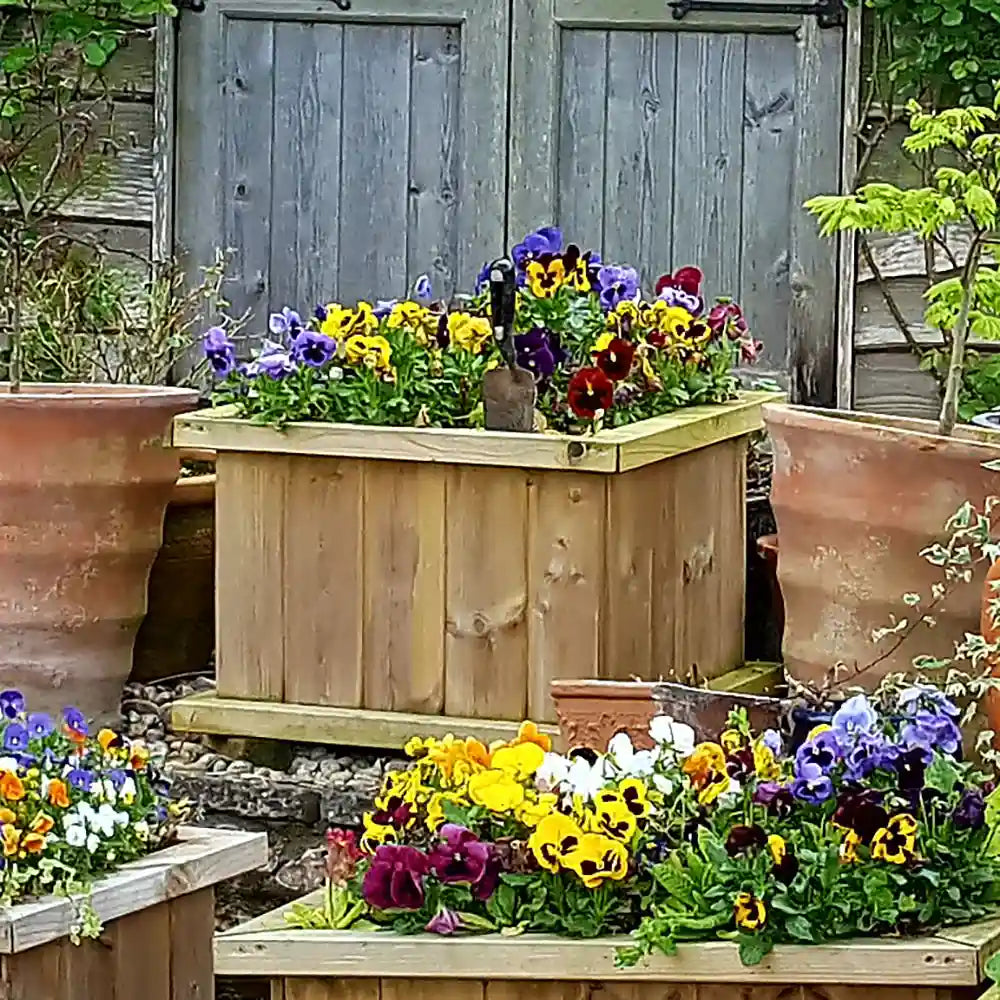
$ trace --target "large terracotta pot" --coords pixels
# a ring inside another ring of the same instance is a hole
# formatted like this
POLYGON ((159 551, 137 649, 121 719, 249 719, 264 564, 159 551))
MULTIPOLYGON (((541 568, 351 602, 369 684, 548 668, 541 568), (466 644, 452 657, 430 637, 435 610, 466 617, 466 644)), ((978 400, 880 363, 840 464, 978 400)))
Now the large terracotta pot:
MULTIPOLYGON (((135 642, 131 680, 147 682, 203 669, 209 665, 214 648, 215 589, 214 584, 215 496, 216 477, 214 473, 178 478, 166 510, 162 544, 151 569, 148 587, 148 608, 135 642)), ((216 453, 179 450, 181 460, 213 462, 216 453)))
POLYGON ((930 542, 947 539, 943 524, 967 499, 980 507, 996 489, 996 475, 982 468, 983 462, 1000 456, 1000 435, 962 427, 951 437, 938 436, 931 421, 768 404, 763 414, 774 445, 772 500, 780 542, 778 575, 785 613, 783 653, 786 672, 801 681, 820 682, 837 662, 862 669, 882 657, 876 665, 843 682, 871 687, 888 672, 910 670, 915 655, 950 656, 955 640, 979 625, 981 582, 959 589, 934 612, 937 628, 919 628, 893 651, 890 639, 874 645, 871 632, 907 615, 902 595, 913 592, 928 595, 941 573, 919 554, 930 542))
POLYGON ((16 393, 0 383, 0 686, 21 689, 35 709, 53 712, 70 703, 101 723, 117 716, 122 688, 131 668, 133 642, 146 609, 146 586, 150 568, 160 546, 164 511, 176 483, 178 454, 166 446, 173 415, 195 408, 198 397, 194 391, 163 387, 29 384, 16 393))

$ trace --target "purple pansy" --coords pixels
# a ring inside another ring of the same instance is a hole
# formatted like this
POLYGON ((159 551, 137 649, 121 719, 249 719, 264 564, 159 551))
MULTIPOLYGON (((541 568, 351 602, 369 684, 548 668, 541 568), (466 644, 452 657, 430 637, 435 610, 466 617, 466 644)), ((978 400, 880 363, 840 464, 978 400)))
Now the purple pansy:
POLYGON ((783 749, 783 742, 779 733, 773 729, 766 729, 761 736, 761 743, 765 746, 777 757, 781 756, 783 749))
POLYGON ((945 714, 956 718, 960 713, 960 708, 939 689, 931 685, 915 684, 900 693, 898 700, 900 711, 911 715, 922 709, 938 714, 945 714))
POLYGON ((25 701, 23 695, 18 690, 7 690, 0 693, 0 711, 5 718, 12 719, 16 718, 24 712, 25 706, 25 701))
POLYGON ((247 371, 248 375, 264 375, 274 379, 280 379, 294 372, 297 366, 284 347, 266 339, 263 343, 262 351, 255 361, 248 366, 247 371))
POLYGON ((977 789, 969 789, 963 795, 953 814, 953 823, 956 828, 961 829, 978 830, 985 824, 986 806, 982 791, 977 789))
POLYGON ((431 300, 433 293, 432 284, 430 278, 427 274, 422 274, 416 280, 414 284, 413 290, 415 298, 426 301, 431 300))
POLYGON ((215 377, 224 378, 231 374, 236 366, 236 357, 235 346, 226 333, 221 327, 216 326, 210 328, 205 334, 203 340, 203 351, 215 377))
POLYGON ((851 742, 861 734, 869 733, 876 727, 878 720, 877 714, 864 694, 859 694, 845 701, 836 712, 831 721, 832 728, 843 743, 847 744, 851 742))
POLYGON ((531 330, 515 336, 515 348, 518 365, 532 373, 537 382, 544 382, 551 377, 557 366, 565 361, 566 356, 560 345, 558 335, 543 327, 535 327, 531 330))
POLYGON ((623 301, 634 301, 638 293, 638 275, 635 269, 630 267, 610 266, 604 266, 597 271, 597 281, 599 297, 602 308, 606 311, 612 311, 623 301))
POLYGON ((836 734, 830 730, 824 730, 803 744, 796 753, 796 774, 802 765, 813 764, 819 767, 822 773, 826 774, 830 772, 841 755, 841 749, 836 734))
POLYGON ((73 768, 66 775, 67 780, 72 787, 82 791, 89 791, 95 780, 95 775, 93 771, 81 768, 73 768))
POLYGON ((871 733, 863 733, 858 736, 844 757, 846 767, 845 774, 848 780, 860 782, 871 774, 878 766, 883 766, 887 745, 881 736, 871 733))
MULTIPOLYGON (((398 304, 398 300, 394 299, 384 300, 378 299, 373 310, 373 315, 380 320, 389 316, 393 309, 398 304)), ((325 319, 325 309, 323 318, 325 319)))
POLYGON ((946 714, 919 710, 903 728, 901 734, 902 743, 908 748, 923 748, 929 750, 936 750, 949 755, 956 755, 962 743, 961 732, 951 717, 946 714))
POLYGON ((11 722, 6 727, 4 733, 3 745, 5 750, 17 752, 26 750, 29 743, 29 734, 27 728, 22 724, 15 722, 11 722))
POLYGON ((33 713, 28 716, 27 725, 30 737, 34 739, 43 739, 48 736, 53 732, 54 728, 52 720, 50 716, 44 713, 33 713))
POLYGON ((307 329, 301 329, 294 337, 291 347, 291 358, 313 368, 323 367, 334 355, 337 347, 335 340, 325 334, 307 329))
POLYGON ((797 763, 796 768, 797 776, 792 784, 792 794, 802 801, 816 805, 820 804, 828 800, 833 794, 833 784, 828 775, 824 773, 819 764, 809 762, 797 763))
MULTIPOLYGON (((530 234, 512 249, 512 257, 518 269, 523 272, 529 262, 545 254, 557 254, 562 250, 563 240, 561 231, 558 227, 550 226, 545 226, 530 234)), ((488 264, 485 270, 488 283, 488 264)))
POLYGON ((787 816, 791 811, 794 801, 790 787, 776 782, 762 782, 756 785, 753 798, 754 803, 762 805, 771 812, 779 816, 787 816))
POLYGON ((268 327, 271 333, 275 336, 290 340, 296 336, 302 327, 302 321, 300 315, 295 311, 286 306, 280 313, 270 314, 268 327))
POLYGON ((63 718, 65 726, 81 737, 89 735, 89 728, 83 713, 78 709, 74 707, 68 707, 63 710, 63 718))
POLYGON ((436 914, 426 925, 425 930, 429 932, 441 935, 453 935, 459 932, 463 927, 461 916, 456 911, 446 908, 442 908, 436 914))
POLYGON ((486 901, 495 889, 499 876, 499 872, 494 845, 479 840, 473 832, 456 824, 444 824, 439 832, 444 841, 431 850, 428 856, 429 864, 434 873, 442 883, 468 883, 476 900, 486 901))
POLYGON ((367 903, 374 908, 385 910, 392 909, 415 910, 420 908, 424 901, 424 878, 429 868, 428 857, 420 850, 412 846, 386 844, 378 847, 363 880, 363 894, 367 903))

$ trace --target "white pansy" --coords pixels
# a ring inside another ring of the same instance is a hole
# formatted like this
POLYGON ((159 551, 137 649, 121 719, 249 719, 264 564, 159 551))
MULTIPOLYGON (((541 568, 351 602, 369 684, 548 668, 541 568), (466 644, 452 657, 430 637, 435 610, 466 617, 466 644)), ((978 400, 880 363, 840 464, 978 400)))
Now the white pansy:
POLYGON ((657 745, 670 749, 681 756, 688 756, 693 752, 696 742, 696 737, 693 728, 685 723, 676 722, 668 715, 657 715, 651 720, 649 728, 649 735, 657 745))
POLYGON ((675 789, 674 783, 671 778, 666 775, 659 773, 655 773, 652 778, 652 783, 655 788, 665 796, 672 795, 675 789))
POLYGON ((542 763, 536 772, 535 776, 537 785, 543 790, 551 790, 557 787, 566 779, 570 769, 570 761, 562 755, 552 752, 546 752, 542 763))
POLYGON ((116 802, 118 793, 114 783, 111 779, 104 779, 100 784, 100 789, 99 798, 111 803, 116 802))
POLYGON ((592 764, 582 757, 577 757, 572 762, 565 780, 574 795, 578 795, 585 801, 592 800, 605 785, 609 776, 606 758, 600 757, 592 764))
POLYGON ((65 831, 65 839, 67 844, 74 847, 83 847, 87 839, 87 832, 85 827, 80 821, 66 824, 65 831))
POLYGON ((120 801, 127 805, 131 805, 137 795, 137 788, 134 780, 130 777, 126 777, 121 786, 118 793, 120 801))
POLYGON ((636 750, 628 734, 621 731, 611 738, 608 745, 608 754, 620 772, 626 775, 636 777, 647 777, 653 772, 658 756, 658 752, 654 750, 636 750))
POLYGON ((88 821, 90 829, 101 834, 105 837, 112 837, 116 825, 121 825, 119 817, 124 815, 127 823, 127 813, 120 813, 107 803, 103 803, 88 821))
POLYGON ((144 820, 140 820, 134 824, 134 831, 136 835, 140 840, 144 840, 148 839, 150 833, 148 823, 144 820))

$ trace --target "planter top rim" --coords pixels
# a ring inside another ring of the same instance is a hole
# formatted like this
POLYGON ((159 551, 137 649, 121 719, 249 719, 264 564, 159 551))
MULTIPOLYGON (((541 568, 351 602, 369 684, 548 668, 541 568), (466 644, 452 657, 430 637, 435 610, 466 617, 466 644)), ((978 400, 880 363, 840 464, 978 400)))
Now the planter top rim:
POLYGON ((690 407, 591 435, 504 432, 473 429, 418 428, 308 422, 293 423, 280 431, 236 417, 233 406, 185 413, 174 420, 173 445, 180 448, 210 448, 220 452, 259 452, 333 457, 570 470, 603 473, 623 472, 763 429, 761 404, 783 397, 782 392, 740 392, 735 400, 720 404, 690 407))
POLYGON ((199 400, 198 390, 169 386, 154 386, 90 383, 22 383, 17 392, 10 392, 10 383, 0 382, 0 407, 45 405, 55 407, 72 407, 76 406, 117 408, 123 406, 166 406, 175 409, 179 406, 194 408, 199 400))
MULTIPOLYGON (((91 902, 100 919, 104 923, 200 890, 261 866, 267 862, 267 837, 262 833, 194 827, 181 827, 176 843, 127 865, 95 883, 91 893, 91 902)), ((49 896, 35 901, 20 903, 0 910, 0 954, 14 954, 67 937, 78 920, 73 902, 67 898, 49 896)))
POLYGON ((550 691, 554 697, 582 696, 606 700, 629 700, 637 698, 651 699, 652 693, 660 682, 654 681, 621 681, 602 679, 558 679, 550 682, 550 691))
MULTIPOLYGON (((934 935, 910 939, 860 938, 822 945, 780 945, 758 966, 746 967, 740 962, 737 944, 720 941, 680 944, 675 956, 656 955, 632 969, 614 968, 615 950, 632 939, 626 937, 577 940, 534 934, 507 937, 497 934, 450 938, 430 934, 408 937, 382 932, 299 930, 287 927, 283 917, 293 903, 215 937, 216 975, 282 977, 439 978, 473 979, 574 981, 619 981, 815 984, 978 986, 984 979, 983 965, 1000 945, 1000 918, 964 927, 947 928, 934 935)), ((319 904, 321 889, 298 902, 319 904)))
POLYGON ((777 402, 767 402, 761 407, 766 427, 782 426, 821 431, 836 430, 839 435, 868 439, 873 437, 926 443, 931 442, 938 448, 952 447, 972 450, 993 457, 1000 451, 1000 431, 963 425, 957 426, 951 436, 938 435, 936 421, 918 418, 845 410, 816 408, 777 402))

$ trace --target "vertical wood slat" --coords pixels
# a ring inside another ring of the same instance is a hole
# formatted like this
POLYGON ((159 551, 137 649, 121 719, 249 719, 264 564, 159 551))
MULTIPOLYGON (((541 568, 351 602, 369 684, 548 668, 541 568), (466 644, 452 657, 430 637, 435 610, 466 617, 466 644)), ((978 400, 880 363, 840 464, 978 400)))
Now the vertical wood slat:
POLYGON ((342 120, 341 186, 338 245, 345 247, 339 266, 338 299, 348 302, 405 295, 406 290, 407 252, 408 155, 410 128, 410 79, 411 27, 404 25, 353 24, 345 31, 343 62, 343 108, 351 111, 342 120))
MULTIPOLYGON (((364 478, 367 461, 293 456, 288 465, 283 527, 284 591, 284 612, 281 629, 284 641, 284 700, 294 703, 361 706, 363 697, 362 647, 363 603, 364 478)), ((274 628, 273 623, 262 623, 261 628, 274 628)))
POLYGON ((550 695, 550 681, 559 678, 595 678, 600 658, 600 633, 604 575, 607 490, 606 477, 560 472, 533 472, 528 494, 528 671, 527 716, 536 721, 556 721, 556 714, 550 695))
MULTIPOLYGON (((219 182, 223 189, 223 238, 216 246, 240 248, 232 261, 226 291, 235 316, 247 309, 264 312, 268 304, 271 249, 271 168, 274 152, 272 148, 274 22, 227 18, 222 20, 224 25, 225 90, 228 106, 223 122, 223 170, 219 182)), ((203 267, 210 261, 194 262, 203 267)), ((211 183, 202 176, 200 183, 211 183)))
POLYGON ((343 57, 344 28, 338 24, 281 22, 275 26, 274 109, 271 206, 270 305, 274 311, 286 306, 305 311, 331 300, 335 292, 340 258, 340 243, 328 229, 329 221, 339 217, 340 205, 343 57))
POLYGON ((479 980, 433 979, 381 979, 381 1000, 483 1000, 486 984, 479 980))
POLYGON ((366 708, 437 714, 443 712, 445 684, 445 583, 446 469, 432 464, 373 461, 366 464, 365 477, 363 684, 366 708))
MULTIPOLYGON (((562 31, 561 48, 561 96, 557 164, 558 174, 557 198, 553 209, 568 238, 577 242, 584 248, 600 249, 604 238, 605 223, 604 215, 606 108, 605 98, 608 78, 608 34, 603 31, 562 31)), ((541 223, 533 220, 524 232, 541 223)), ((518 239, 524 233, 514 233, 518 239)))
POLYGON ((407 234, 407 280, 409 288, 417 276, 425 272, 431 279, 435 297, 446 300, 467 284, 470 276, 459 274, 457 214, 460 182, 458 159, 461 148, 458 114, 461 86, 459 73, 462 45, 459 27, 454 26, 418 26, 413 29, 411 66, 410 97, 414 113, 411 117, 409 143, 409 188, 407 234))
POLYGON ((758 363, 783 369, 788 339, 788 318, 791 296, 788 277, 789 269, 792 207, 789 200, 795 158, 796 132, 796 47, 792 35, 749 35, 746 42, 745 118, 742 190, 742 253, 739 297, 752 331, 765 344, 765 353, 758 363))
POLYGON ((526 620, 528 595, 527 550, 527 475, 523 470, 449 465, 447 485, 447 611, 445 649, 445 714, 514 720, 523 720, 527 705, 527 679, 528 631, 526 620))
MULTIPOLYGON (((44 997, 48 1000, 74 1000, 81 995, 71 989, 71 984, 67 977, 68 967, 68 949, 72 947, 69 941, 59 941, 16 954, 5 956, 1 958, 0 995, 6 1000, 39 1000, 44 997)), ((92 947, 102 947, 88 942, 88 958, 92 947)), ((93 984, 94 978, 88 974, 87 981, 93 984)), ((84 971, 84 965, 82 961, 77 971, 84 971)))
POLYGON ((745 583, 745 504, 733 504, 733 497, 745 497, 745 440, 726 441, 672 459, 662 481, 667 490, 660 502, 658 540, 655 546, 652 601, 652 661, 658 671, 670 670, 676 677, 694 682, 717 676, 743 662, 745 583))
POLYGON ((111 942, 114 969, 113 976, 115 1000, 129 998, 148 1000, 171 1000, 171 924, 169 904, 159 904, 115 921, 107 927, 106 932, 111 942))
POLYGON ((505 981, 492 980, 485 983, 484 1000, 589 1000, 592 995, 603 993, 603 989, 599 986, 595 989, 591 984, 578 982, 543 981, 531 980, 515 980, 505 981))
POLYGON ((645 287, 650 290, 672 260, 673 168, 676 123, 673 99, 676 71, 677 35, 672 32, 637 32, 609 31, 604 190, 605 220, 603 242, 604 255, 610 260, 635 264, 645 287))
POLYGON ((676 124, 674 179, 674 263, 695 263, 704 270, 706 294, 740 296, 741 202, 745 52, 745 35, 683 32, 677 38, 677 82, 674 111, 676 124))
POLYGON ((789 332, 790 401, 817 406, 833 406, 836 400, 836 322, 830 322, 837 314, 838 243, 820 237, 815 221, 801 206, 812 196, 840 191, 841 158, 838 151, 842 113, 842 34, 820 28, 815 18, 804 18, 798 50, 797 148, 792 197, 793 212, 791 281, 792 297, 789 332))
MULTIPOLYGON (((164 944, 169 943, 171 1000, 212 1000, 214 983, 214 965, 213 940, 215 929, 215 891, 211 887, 179 897, 169 902, 169 939, 164 944)), ((140 1000, 144 995, 140 994, 135 1000, 140 1000)))
POLYGON ((284 693, 284 646, 285 528, 286 488, 292 457, 251 453, 220 452, 216 464, 216 627, 218 692, 221 696, 281 701, 284 693))
POLYGON ((273 990, 271 1000, 380 1000, 380 983, 379 979, 290 978, 283 980, 283 996, 275 997, 273 990))

